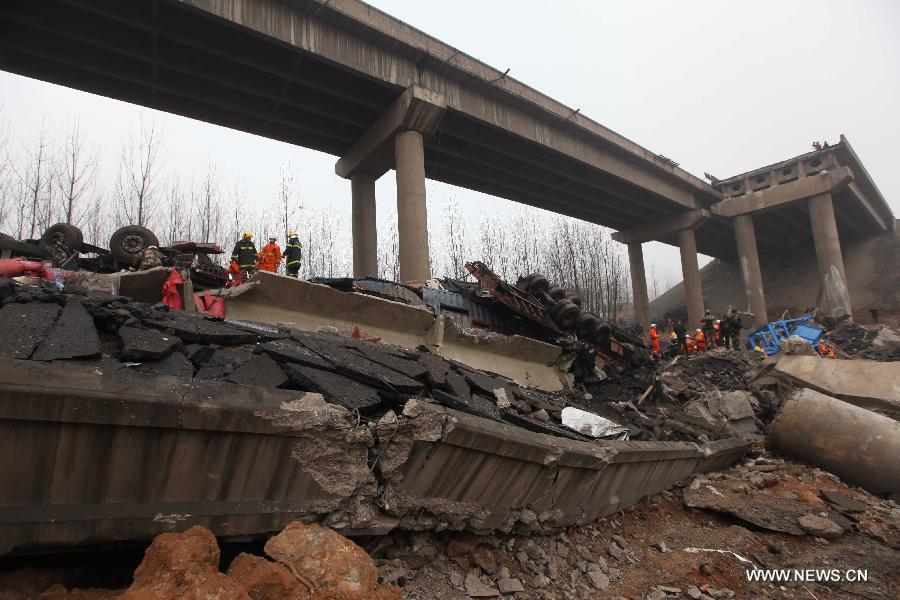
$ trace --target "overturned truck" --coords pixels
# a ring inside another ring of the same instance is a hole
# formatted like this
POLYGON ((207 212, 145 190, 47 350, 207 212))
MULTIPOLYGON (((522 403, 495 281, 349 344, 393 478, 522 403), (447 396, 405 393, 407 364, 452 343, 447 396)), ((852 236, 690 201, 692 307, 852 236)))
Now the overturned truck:
POLYGON ((423 308, 264 273, 239 290, 226 292, 227 319, 214 319, 105 292, 29 288, 0 282, 0 479, 14 484, 0 487, 0 552, 27 552, 42 548, 148 539, 159 533, 201 523, 222 538, 243 539, 277 532, 291 521, 321 522, 348 534, 380 534, 394 529, 491 531, 537 530, 588 521, 616 511, 696 473, 723 468, 738 459, 749 446, 739 439, 724 439, 703 443, 609 441, 566 426, 560 416, 573 400, 567 376, 559 368, 564 349, 550 343, 467 330, 423 308))

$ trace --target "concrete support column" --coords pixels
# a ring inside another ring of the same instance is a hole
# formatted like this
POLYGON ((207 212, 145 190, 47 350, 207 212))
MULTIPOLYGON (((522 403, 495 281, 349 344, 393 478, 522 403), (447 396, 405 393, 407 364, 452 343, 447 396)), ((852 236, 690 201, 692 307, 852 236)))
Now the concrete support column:
POLYGON ((808 205, 822 293, 823 308, 832 316, 852 315, 852 311, 836 221, 831 193, 823 193, 811 198, 808 205))
POLYGON ((352 200, 352 234, 353 256, 353 273, 355 278, 370 277, 377 277, 378 272, 377 263, 377 231, 376 212, 375 179, 367 174, 353 174, 351 178, 352 200))
POLYGON ((424 143, 422 134, 417 131, 402 131, 395 135, 395 162, 397 186, 398 229, 399 243, 399 269, 401 282, 426 280, 430 278, 429 246, 428 240, 424 158, 424 143))
POLYGON ((642 249, 642 244, 638 242, 627 243, 634 305, 636 319, 645 332, 649 330, 649 300, 646 281, 645 266, 642 249))
POLYGON ((756 325, 760 325, 767 322, 767 309, 764 294, 753 217, 748 214, 734 217, 734 227, 736 238, 739 261, 743 279, 748 310, 755 315, 754 320, 756 325))
POLYGON ((688 321, 687 326, 691 328, 698 328, 704 313, 704 307, 697 255, 695 233, 693 229, 687 228, 679 231, 679 243, 685 292, 685 298, 688 315, 688 321))

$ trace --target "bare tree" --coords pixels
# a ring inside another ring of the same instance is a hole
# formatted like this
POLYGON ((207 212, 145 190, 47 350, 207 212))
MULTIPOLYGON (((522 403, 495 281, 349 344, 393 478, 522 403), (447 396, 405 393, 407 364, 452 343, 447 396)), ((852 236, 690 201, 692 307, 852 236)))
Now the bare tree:
POLYGON ((281 165, 280 174, 278 196, 278 204, 279 216, 285 240, 287 240, 289 231, 294 227, 295 217, 298 211, 302 209, 298 192, 297 175, 291 167, 290 162, 281 165))
POLYGON ((119 226, 133 224, 148 227, 153 221, 156 211, 156 194, 160 179, 162 143, 163 134, 162 129, 152 117, 148 120, 141 116, 137 130, 132 132, 122 151, 120 166, 115 189, 116 201, 116 219, 119 226))
POLYGON ((208 162, 206 171, 199 185, 195 188, 193 205, 196 211, 196 221, 198 225, 197 235, 203 242, 208 243, 216 241, 221 234, 222 224, 222 213, 215 168, 212 164, 208 162))
POLYGON ((46 123, 43 119, 40 129, 31 146, 23 146, 23 160, 18 172, 19 190, 19 198, 17 214, 17 237, 24 237, 35 238, 41 231, 47 219, 48 210, 51 199, 47 192, 50 188, 48 184, 52 179, 51 164, 51 154, 46 123))
POLYGON ((84 198, 90 196, 95 183, 98 161, 96 154, 92 155, 86 150, 85 143, 82 137, 79 123, 76 119, 66 135, 57 171, 56 183, 61 196, 61 220, 66 223, 80 226, 85 218, 86 210, 79 210, 79 205, 84 198))
POLYGON ((468 238, 468 232, 464 222, 461 208, 454 197, 450 196, 445 205, 444 220, 446 230, 447 268, 446 275, 457 280, 466 277, 465 261, 471 260, 470 254, 470 244, 468 238))
POLYGON ((378 274, 380 278, 395 281, 399 281, 399 240, 397 218, 397 213, 392 211, 379 223, 378 240, 378 274))

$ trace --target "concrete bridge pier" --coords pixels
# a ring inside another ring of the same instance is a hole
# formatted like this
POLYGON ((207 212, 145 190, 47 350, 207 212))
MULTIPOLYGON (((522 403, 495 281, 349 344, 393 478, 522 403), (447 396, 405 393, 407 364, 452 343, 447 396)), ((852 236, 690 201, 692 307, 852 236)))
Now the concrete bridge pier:
POLYGON ((414 85, 405 90, 336 163, 335 171, 339 176, 351 179, 353 195, 353 246, 354 276, 377 276, 377 245, 375 197, 374 185, 376 180, 392 168, 396 169, 397 192, 400 281, 423 281, 430 278, 430 270, 425 181, 424 140, 438 128, 446 106, 442 96, 430 90, 414 85))
POLYGON ((678 238, 681 260, 689 327, 694 328, 699 327, 704 313, 703 297, 698 263, 695 232, 693 228, 686 228, 678 231, 678 238))
POLYGON ((668 239, 677 233, 680 251, 688 314, 688 321, 685 325, 690 328, 699 327, 704 309, 697 254, 696 240, 694 230, 711 217, 707 209, 696 209, 637 227, 633 229, 612 234, 612 239, 628 245, 629 257, 636 316, 643 327, 649 327, 649 306, 642 248, 641 244, 647 241, 668 239))
POLYGON ((395 136, 399 256, 400 281, 425 281, 431 277, 427 223, 426 194, 424 162, 424 142, 422 134, 417 131, 402 131, 395 136))
POLYGON ((827 312, 836 316, 848 314, 852 317, 852 310, 837 226, 835 217, 832 194, 828 191, 810 198, 808 206, 822 293, 822 301, 827 312))
POLYGON ((754 322, 757 326, 767 322, 767 310, 764 292, 754 223, 752 215, 744 214, 734 217, 734 225, 738 254, 738 259, 742 275, 749 312, 754 313, 754 322))
POLYGON ((627 244, 632 288, 633 300, 636 320, 640 324, 644 331, 648 331, 649 325, 649 298, 647 288, 644 259, 641 242, 631 242, 627 244))
POLYGON ((352 203, 353 274, 355 278, 374 277, 378 276, 377 253, 377 232, 375 180, 372 176, 362 173, 356 173, 351 178, 352 203))

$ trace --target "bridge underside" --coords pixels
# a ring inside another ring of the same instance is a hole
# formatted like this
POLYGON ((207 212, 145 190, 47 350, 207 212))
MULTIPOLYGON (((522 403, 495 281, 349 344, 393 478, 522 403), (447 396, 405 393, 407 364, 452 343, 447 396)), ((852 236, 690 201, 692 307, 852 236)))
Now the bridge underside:
MULTIPOLYGON (((189 6, 167 0, 91 0, 13 0, 0 3, 0 69, 341 156, 363 134, 403 91, 402 87, 386 83, 189 6)), ((686 206, 544 146, 450 108, 446 111, 436 132, 425 141, 426 177, 618 229, 626 229, 684 211, 686 206)), ((698 251, 712 256, 733 255, 733 239, 727 227, 714 227, 697 239, 698 251)), ((299 2, 297 10, 306 10, 320 17, 321 4, 299 2)))

